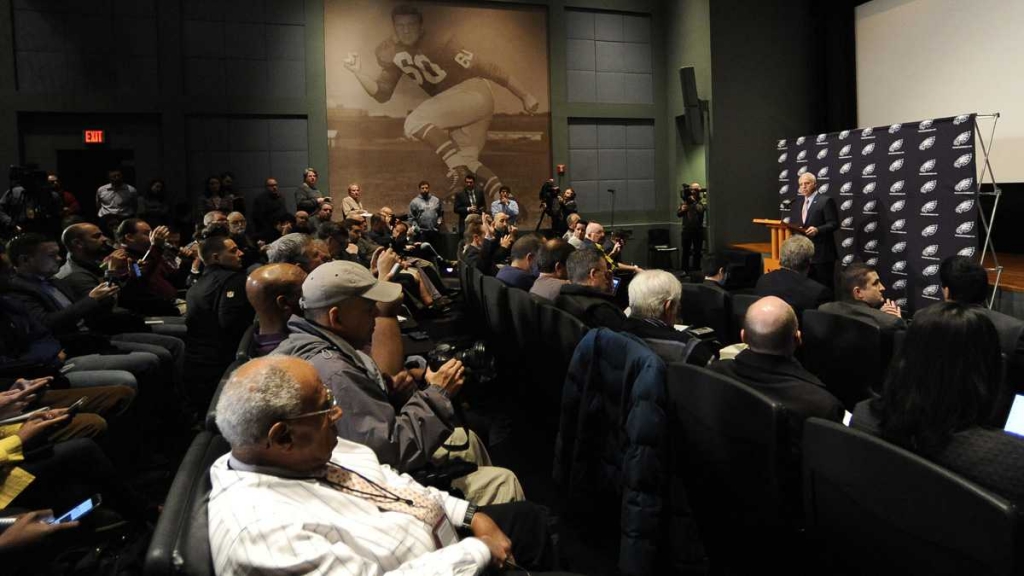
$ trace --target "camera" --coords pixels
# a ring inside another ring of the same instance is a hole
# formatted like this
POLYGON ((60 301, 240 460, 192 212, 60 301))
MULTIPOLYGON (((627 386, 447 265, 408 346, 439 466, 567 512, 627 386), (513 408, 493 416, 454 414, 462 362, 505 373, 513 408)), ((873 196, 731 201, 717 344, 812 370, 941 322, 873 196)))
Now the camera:
POLYGON ((462 349, 454 344, 444 343, 439 344, 427 354, 428 367, 435 372, 444 364, 453 358, 462 362, 464 369, 464 376, 466 383, 486 382, 496 378, 495 362, 494 357, 488 352, 486 342, 479 340, 462 349))

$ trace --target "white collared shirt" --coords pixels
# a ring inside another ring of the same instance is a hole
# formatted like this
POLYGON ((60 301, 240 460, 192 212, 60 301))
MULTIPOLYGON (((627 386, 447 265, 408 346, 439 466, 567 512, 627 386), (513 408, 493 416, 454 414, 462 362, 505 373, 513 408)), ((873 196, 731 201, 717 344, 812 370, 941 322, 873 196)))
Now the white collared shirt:
MULTIPOLYGON (((213 486, 209 504, 209 536, 215 571, 220 576, 240 574, 339 574, 352 575, 403 574, 469 576, 480 573, 490 560, 489 548, 477 538, 468 538, 440 549, 436 548, 431 527, 411 515, 378 509, 372 502, 322 483, 315 479, 287 478, 274 475, 268 470, 234 464, 244 470, 231 469, 229 454, 217 459, 210 471, 213 486)), ((462 527, 468 503, 432 488, 422 487, 407 475, 399 475, 388 466, 380 464, 375 454, 368 447, 339 438, 331 458, 332 462, 353 471, 382 486, 419 488, 437 498, 453 525, 462 527)))

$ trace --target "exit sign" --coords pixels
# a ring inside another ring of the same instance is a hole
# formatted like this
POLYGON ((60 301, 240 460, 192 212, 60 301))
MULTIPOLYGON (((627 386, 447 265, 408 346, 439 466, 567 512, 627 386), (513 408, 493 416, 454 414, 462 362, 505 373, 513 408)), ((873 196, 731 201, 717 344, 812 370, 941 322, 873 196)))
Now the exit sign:
POLYGON ((105 141, 105 130, 84 130, 84 144, 103 144, 105 141))

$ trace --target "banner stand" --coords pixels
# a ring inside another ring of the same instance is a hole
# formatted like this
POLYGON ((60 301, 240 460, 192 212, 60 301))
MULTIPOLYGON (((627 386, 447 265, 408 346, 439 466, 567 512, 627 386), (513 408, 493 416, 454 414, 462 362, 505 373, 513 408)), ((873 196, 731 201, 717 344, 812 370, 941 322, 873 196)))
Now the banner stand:
POLYGON ((986 215, 985 211, 979 208, 979 212, 986 234, 979 261, 983 266, 987 252, 991 250, 993 262, 993 266, 985 270, 995 273, 996 277, 988 303, 988 308, 991 309, 995 301, 1004 267, 999 264, 997 252, 991 238, 992 230, 1002 191, 995 180, 994 172, 990 163, 990 155, 996 129, 1000 116, 1000 112, 989 114, 977 114, 974 120, 975 130, 984 158, 982 169, 978 181, 978 196, 993 196, 994 200, 990 214, 986 215), (987 141, 982 135, 981 129, 978 120, 982 118, 991 119, 992 123, 987 141), (981 192, 981 187, 987 176, 992 186, 992 191, 981 192))

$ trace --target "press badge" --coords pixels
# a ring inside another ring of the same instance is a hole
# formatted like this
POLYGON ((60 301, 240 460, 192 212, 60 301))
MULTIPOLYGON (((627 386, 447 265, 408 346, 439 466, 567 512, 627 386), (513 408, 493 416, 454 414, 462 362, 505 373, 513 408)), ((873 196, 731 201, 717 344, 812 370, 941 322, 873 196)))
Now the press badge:
POLYGON ((439 549, 458 542, 458 536, 453 525, 448 519, 446 515, 442 514, 438 521, 433 527, 433 537, 436 548, 439 549))

